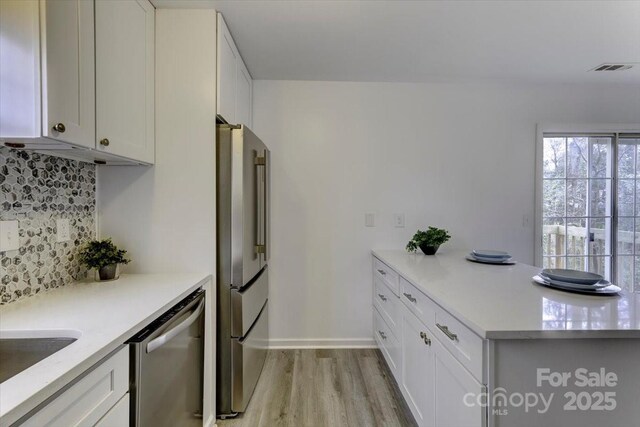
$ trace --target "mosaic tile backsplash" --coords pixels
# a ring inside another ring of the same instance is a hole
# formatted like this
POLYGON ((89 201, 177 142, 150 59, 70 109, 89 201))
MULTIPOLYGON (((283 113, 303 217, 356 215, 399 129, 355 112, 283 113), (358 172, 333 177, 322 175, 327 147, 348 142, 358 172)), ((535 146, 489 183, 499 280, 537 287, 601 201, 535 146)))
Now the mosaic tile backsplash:
POLYGON ((78 249, 88 241, 95 238, 95 165, 24 151, 13 150, 2 147, 0 151, 0 220, 19 220, 19 250, 0 252, 0 304, 4 304, 85 278, 88 272, 78 261, 78 249), (58 243, 56 237, 57 230, 56 219, 69 219, 71 241, 58 243))

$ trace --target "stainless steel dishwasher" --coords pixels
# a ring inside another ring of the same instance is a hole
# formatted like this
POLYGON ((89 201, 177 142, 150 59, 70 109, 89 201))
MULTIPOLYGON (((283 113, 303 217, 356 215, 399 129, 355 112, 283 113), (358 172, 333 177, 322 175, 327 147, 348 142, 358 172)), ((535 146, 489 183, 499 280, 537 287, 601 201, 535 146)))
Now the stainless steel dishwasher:
POLYGON ((130 340, 131 409, 131 427, 138 427, 189 427, 202 425, 203 384, 204 298, 205 294, 203 290, 197 290, 184 299, 130 340))

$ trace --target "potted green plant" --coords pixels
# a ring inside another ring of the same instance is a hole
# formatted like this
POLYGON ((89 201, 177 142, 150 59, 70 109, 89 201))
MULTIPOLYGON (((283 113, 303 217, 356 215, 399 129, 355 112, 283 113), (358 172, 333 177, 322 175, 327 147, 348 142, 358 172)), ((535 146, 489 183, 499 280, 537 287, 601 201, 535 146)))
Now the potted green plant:
POLYGON ((120 264, 127 264, 131 261, 126 256, 127 250, 118 249, 112 242, 110 238, 102 240, 94 240, 87 243, 81 250, 79 254, 81 263, 90 268, 98 270, 99 281, 115 280, 119 278, 119 268, 120 264))
POLYGON ((425 231, 418 230, 406 246, 407 251, 412 252, 416 252, 417 248, 419 247, 425 255, 434 255, 437 251, 440 245, 448 241, 451 237, 445 229, 429 226, 427 230, 425 231))

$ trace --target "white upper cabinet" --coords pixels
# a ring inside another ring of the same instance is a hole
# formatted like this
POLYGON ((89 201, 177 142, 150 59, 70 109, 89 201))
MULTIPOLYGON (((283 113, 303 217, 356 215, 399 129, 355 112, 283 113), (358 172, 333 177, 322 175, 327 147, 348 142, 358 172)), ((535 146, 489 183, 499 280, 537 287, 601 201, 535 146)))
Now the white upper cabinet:
POLYGON ((43 67, 42 85, 43 107, 42 134, 51 138, 87 147, 93 147, 93 137, 95 133, 94 36, 94 2, 84 0, 60 1, 49 1, 41 3, 44 10, 44 20, 42 24, 42 55, 43 67))
POLYGON ((239 60, 237 66, 236 80, 237 84, 236 103, 236 113, 235 122, 239 124, 244 124, 251 128, 252 124, 252 79, 242 60, 239 60))
POLYGON ((217 13, 217 115, 230 124, 242 124, 252 127, 252 89, 253 81, 240 55, 229 30, 221 14, 217 13))
POLYGON ((154 120, 155 8, 146 0, 119 1, 105 0, 96 0, 95 12, 96 32, 96 127, 95 144, 98 150, 117 155, 150 163, 154 162, 155 144, 154 120))
POLYGON ((236 101, 236 75, 237 61, 239 57, 235 44, 221 14, 218 12, 217 17, 217 114, 225 119, 228 123, 235 123, 236 101))
POLYGON ((155 10, 148 0, 116 1, 102 0, 0 0, 0 142, 15 148, 42 150, 51 155, 109 164, 150 164, 154 162, 154 70, 155 10))
POLYGON ((17 0, 1 0, 0 8, 0 137, 7 140, 19 139, 21 143, 37 141, 41 136, 85 147, 93 147, 95 132, 94 2, 81 0, 57 1, 17 0))

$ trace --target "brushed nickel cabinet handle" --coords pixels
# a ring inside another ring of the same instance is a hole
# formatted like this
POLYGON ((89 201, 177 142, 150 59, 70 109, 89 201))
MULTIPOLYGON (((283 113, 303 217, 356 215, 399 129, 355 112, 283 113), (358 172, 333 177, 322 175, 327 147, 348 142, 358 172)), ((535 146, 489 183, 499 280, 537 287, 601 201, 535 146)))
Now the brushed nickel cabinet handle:
POLYGON ((387 338, 386 334, 384 332, 380 331, 378 331, 379 335, 383 338, 382 339, 386 340, 387 338))
POLYGON ((105 146, 105 147, 109 146, 110 142, 107 138, 106 138, 99 140, 100 145, 105 146))
POLYGON ((439 324, 440 323, 436 323, 436 325, 449 339, 453 341, 457 341, 458 339, 457 334, 452 333, 449 329, 448 326, 439 324))
POLYGON ((385 274, 386 276, 386 272, 385 271, 381 269, 377 269, 377 270, 380 274, 384 276, 385 274))
POLYGON ((378 294, 379 298, 383 301, 387 301, 387 298, 382 294, 378 294))
POLYGON ((58 123, 53 126, 53 130, 60 133, 64 133, 66 129, 65 125, 62 123, 58 123))
POLYGON ((413 303, 415 303, 417 301, 416 298, 414 298, 411 294, 407 293, 403 293, 403 294, 407 299, 413 303))

